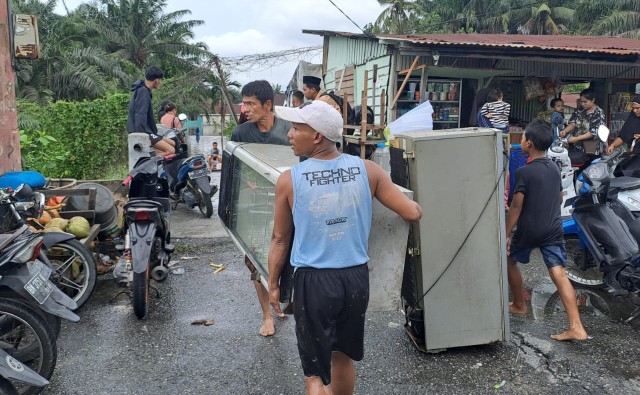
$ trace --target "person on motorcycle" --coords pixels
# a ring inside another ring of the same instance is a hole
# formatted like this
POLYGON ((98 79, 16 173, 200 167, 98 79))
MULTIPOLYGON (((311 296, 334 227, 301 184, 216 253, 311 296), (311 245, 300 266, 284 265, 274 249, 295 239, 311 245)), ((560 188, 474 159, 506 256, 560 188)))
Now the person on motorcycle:
POLYGON ((159 122, 169 129, 173 129, 182 130, 182 124, 177 115, 177 107, 174 103, 170 102, 165 106, 165 113, 159 122))
POLYGON ((635 153, 640 153, 640 146, 637 142, 640 137, 640 94, 633 97, 631 105, 631 112, 620 131, 618 136, 610 146, 607 151, 607 155, 611 155, 613 151, 624 143, 628 146, 629 150, 635 153))
POLYGON ((168 139, 164 139, 158 133, 152 108, 152 95, 151 90, 159 88, 163 79, 164 75, 162 70, 155 66, 150 66, 145 73, 145 80, 137 80, 131 87, 131 96, 128 113, 127 128, 129 133, 144 133, 149 134, 150 144, 155 150, 157 156, 165 156, 175 153, 174 143, 168 139))

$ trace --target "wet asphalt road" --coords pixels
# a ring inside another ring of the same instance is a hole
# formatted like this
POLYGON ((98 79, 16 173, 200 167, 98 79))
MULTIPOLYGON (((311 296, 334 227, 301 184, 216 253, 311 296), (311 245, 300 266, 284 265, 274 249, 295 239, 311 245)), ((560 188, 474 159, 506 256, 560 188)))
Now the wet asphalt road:
MULTIPOLYGON (((292 317, 277 322, 277 336, 264 339, 257 334, 261 321, 259 306, 241 255, 221 228, 217 218, 207 219, 181 205, 172 215, 172 226, 178 248, 172 259, 177 262, 172 269, 183 268, 185 274, 174 274, 158 286, 160 298, 153 297, 148 318, 144 320, 135 319, 127 295, 116 296, 121 290, 105 274, 90 302, 80 310, 81 321, 76 324, 65 323, 58 341, 59 353, 55 374, 44 394, 299 394, 304 392, 302 372, 298 358, 292 317), (191 321, 212 318, 213 326, 194 326, 191 321), (226 269, 214 276, 210 262, 226 265, 226 269)), ((357 365, 357 394, 363 394, 640 394, 640 322, 634 325, 621 322, 636 307, 628 300, 615 299, 604 292, 578 290, 583 321, 592 339, 582 343, 558 343, 548 337, 566 326, 566 318, 542 263, 538 259, 523 268, 525 283, 533 296, 529 316, 511 318, 512 339, 505 343, 448 350, 438 354, 424 354, 416 350, 404 332, 403 313, 369 313, 366 330, 365 359, 357 365), (495 385, 503 382, 502 388, 495 389, 495 385)))

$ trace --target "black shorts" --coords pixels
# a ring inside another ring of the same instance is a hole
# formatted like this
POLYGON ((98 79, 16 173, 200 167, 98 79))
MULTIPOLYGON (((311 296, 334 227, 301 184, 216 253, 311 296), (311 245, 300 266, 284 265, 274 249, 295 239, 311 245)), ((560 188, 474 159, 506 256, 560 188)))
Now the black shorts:
POLYGON ((338 351, 357 361, 363 359, 365 314, 369 298, 369 273, 367 264, 341 269, 327 269, 299 268, 295 271, 293 300, 298 348, 305 377, 320 377, 326 386, 331 383, 331 364, 332 352, 338 351))
POLYGON ((163 137, 152 133, 153 134, 149 134, 150 142, 151 146, 153 146, 163 139, 163 137))

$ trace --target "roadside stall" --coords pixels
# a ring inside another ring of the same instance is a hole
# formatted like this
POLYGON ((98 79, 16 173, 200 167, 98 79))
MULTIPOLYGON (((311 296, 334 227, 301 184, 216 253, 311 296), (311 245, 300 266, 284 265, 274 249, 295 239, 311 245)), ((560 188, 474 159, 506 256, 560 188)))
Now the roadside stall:
MULTIPOLYGON (((500 87, 504 94, 504 101, 511 105, 509 128, 511 132, 520 133, 530 120, 539 116, 545 116, 551 99, 561 96, 567 83, 589 83, 596 93, 596 102, 605 112, 614 138, 629 110, 623 99, 638 91, 640 78, 640 41, 613 37, 476 34, 392 35, 369 35, 321 30, 303 30, 307 33, 324 37, 323 75, 324 89, 333 90, 340 96, 346 95, 351 104, 362 102, 363 88, 367 86, 366 95, 376 115, 376 125, 382 116, 392 121, 428 99, 433 107, 433 130, 475 126, 477 103, 473 103, 479 90, 489 87, 500 87), (379 91, 386 89, 386 98, 380 99, 379 91)), ((512 140, 519 142, 519 135, 515 135, 512 140)))

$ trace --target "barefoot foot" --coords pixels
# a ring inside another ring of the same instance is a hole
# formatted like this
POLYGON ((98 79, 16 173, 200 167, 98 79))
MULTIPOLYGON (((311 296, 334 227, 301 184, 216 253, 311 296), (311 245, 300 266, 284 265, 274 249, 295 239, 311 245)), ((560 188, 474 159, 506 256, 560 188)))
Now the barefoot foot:
POLYGON ((275 332, 275 328, 274 321, 272 317, 271 317, 264 319, 263 324, 259 330, 259 334, 264 337, 274 336, 275 332))
POLYGON ((515 305, 512 303, 510 303, 509 306, 509 314, 525 315, 528 313, 528 309, 526 305, 519 307, 515 305))
POLYGON ((581 341, 585 340, 589 337, 586 332, 583 328, 573 328, 559 334, 551 335, 551 338, 558 341, 568 341, 577 340, 581 341))

